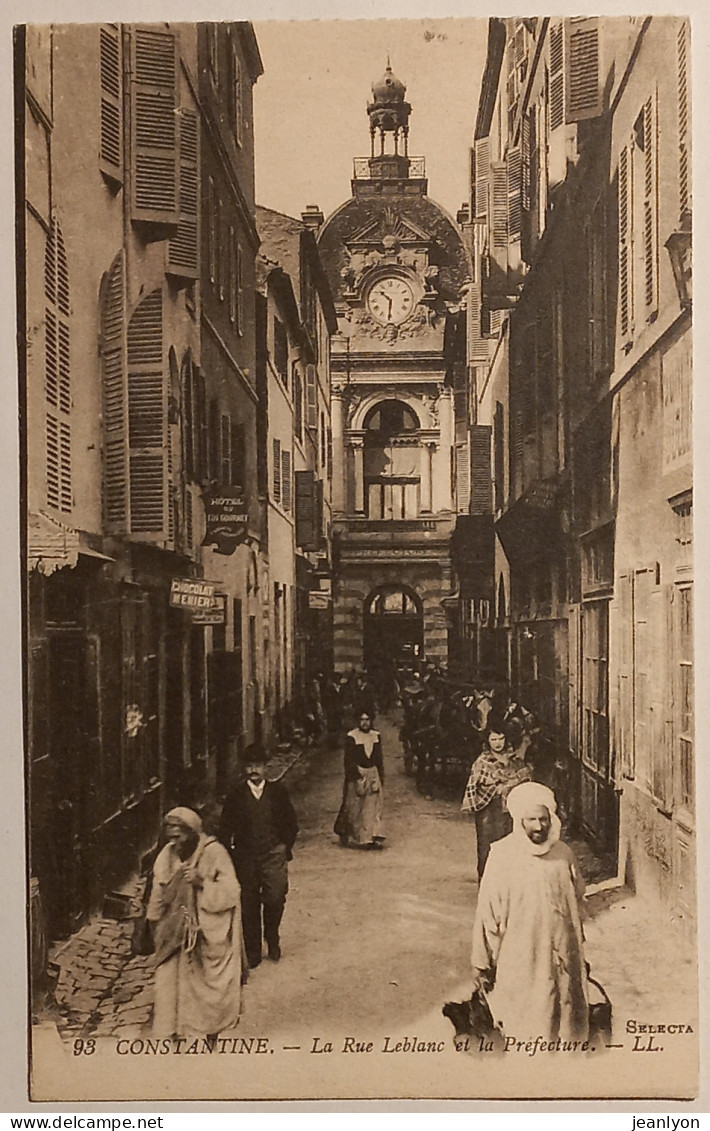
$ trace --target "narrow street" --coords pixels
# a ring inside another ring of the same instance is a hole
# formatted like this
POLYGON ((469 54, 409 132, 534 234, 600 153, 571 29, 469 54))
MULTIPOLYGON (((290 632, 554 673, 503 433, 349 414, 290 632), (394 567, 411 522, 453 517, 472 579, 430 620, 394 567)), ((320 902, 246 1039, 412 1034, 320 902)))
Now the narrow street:
MULTIPOLYGON (((264 1033, 277 1042, 354 1034, 411 1033, 424 1027, 429 1038, 450 1039, 454 1033, 440 1011, 445 1000, 461 1000, 467 993, 470 937, 476 898, 474 828, 469 818, 460 814, 457 801, 423 797, 405 773, 395 720, 380 719, 387 774, 385 801, 387 848, 379 854, 341 847, 332 830, 342 791, 342 757, 340 748, 311 750, 285 777, 298 811, 301 829, 290 869, 290 890, 282 928, 283 960, 277 965, 266 960, 248 977, 241 1026, 247 1034, 264 1033)), ((619 885, 599 883, 599 862, 583 843, 574 845, 589 886, 586 957, 614 1000, 614 1017, 695 1016, 693 955, 671 923, 659 921, 657 911, 619 885), (649 983, 647 970, 659 971, 649 983)), ((58 1028, 64 1038, 146 1035, 152 1012, 152 959, 130 956, 130 923, 97 919, 59 949, 58 1028)))

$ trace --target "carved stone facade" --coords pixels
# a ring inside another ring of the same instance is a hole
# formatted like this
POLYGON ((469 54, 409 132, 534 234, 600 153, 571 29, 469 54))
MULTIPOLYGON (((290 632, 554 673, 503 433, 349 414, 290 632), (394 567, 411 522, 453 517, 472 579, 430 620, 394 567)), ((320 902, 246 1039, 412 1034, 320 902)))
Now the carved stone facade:
POLYGON ((457 320, 461 318, 463 291, 470 274, 468 255, 456 225, 428 195, 422 160, 407 156, 409 105, 403 102, 405 87, 389 72, 374 86, 369 118, 379 129, 382 152, 369 158, 356 160, 351 199, 335 211, 319 232, 319 248, 335 299, 339 328, 331 343, 333 453, 335 666, 341 670, 422 656, 447 661, 447 625, 441 601, 451 594, 450 541, 456 515, 453 450, 455 434, 453 382, 457 320), (396 625, 389 614, 386 633, 375 622, 376 595, 403 593, 403 625, 396 625), (391 136, 395 152, 384 152, 391 136))

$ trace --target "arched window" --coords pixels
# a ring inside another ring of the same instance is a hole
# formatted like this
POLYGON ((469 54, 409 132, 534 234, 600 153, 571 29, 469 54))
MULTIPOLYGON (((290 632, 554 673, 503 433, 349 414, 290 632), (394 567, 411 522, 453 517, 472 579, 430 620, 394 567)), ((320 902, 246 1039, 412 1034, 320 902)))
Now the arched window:
POLYGON ((365 485, 368 517, 375 519, 409 519, 418 516, 420 504, 420 480, 421 454, 418 433, 420 423, 414 411, 407 405, 394 398, 377 403, 368 413, 364 420, 365 442, 365 485))

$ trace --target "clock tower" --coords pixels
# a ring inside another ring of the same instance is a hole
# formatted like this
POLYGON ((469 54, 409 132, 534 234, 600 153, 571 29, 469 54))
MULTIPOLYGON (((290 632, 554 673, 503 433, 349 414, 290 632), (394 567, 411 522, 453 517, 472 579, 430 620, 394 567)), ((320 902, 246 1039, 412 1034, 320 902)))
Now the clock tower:
POLYGON ((446 604, 452 590, 450 544, 456 520, 455 386, 465 368, 465 295, 471 272, 470 259, 454 219, 428 197, 424 158, 409 156, 409 103, 405 101, 406 87, 393 73, 389 61, 383 77, 373 84, 369 107, 370 157, 355 158, 350 197, 319 229, 319 249, 335 299, 339 331, 331 339, 335 665, 340 670, 365 666, 374 674, 383 665, 425 657, 441 663, 448 660, 446 604))

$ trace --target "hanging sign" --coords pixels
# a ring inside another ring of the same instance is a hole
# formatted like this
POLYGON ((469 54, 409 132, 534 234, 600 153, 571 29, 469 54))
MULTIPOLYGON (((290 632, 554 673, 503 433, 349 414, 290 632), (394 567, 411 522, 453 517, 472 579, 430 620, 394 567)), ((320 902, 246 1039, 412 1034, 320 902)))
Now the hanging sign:
POLYGON ((309 609, 328 609, 330 601, 329 593, 316 590, 309 591, 309 609))
POLYGON ((207 608, 201 608, 193 611, 191 619, 193 625, 200 625, 204 626, 215 625, 222 625, 226 624, 226 594, 215 594, 212 600, 212 604, 207 608))
POLYGON ((204 497, 206 517, 206 533, 202 544, 206 546, 211 545, 215 547, 215 552, 224 555, 231 555, 246 538, 249 517, 241 487, 223 486, 206 493, 204 497))
POLYGON ((197 579, 173 578, 171 582, 170 597, 170 606, 192 610, 207 609, 211 607, 215 594, 215 583, 197 579))

